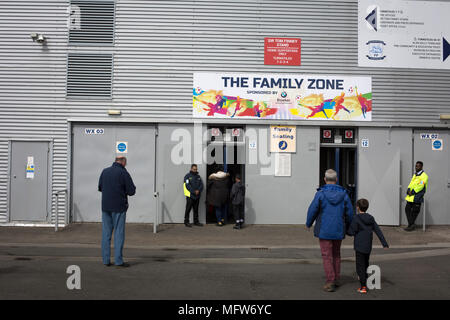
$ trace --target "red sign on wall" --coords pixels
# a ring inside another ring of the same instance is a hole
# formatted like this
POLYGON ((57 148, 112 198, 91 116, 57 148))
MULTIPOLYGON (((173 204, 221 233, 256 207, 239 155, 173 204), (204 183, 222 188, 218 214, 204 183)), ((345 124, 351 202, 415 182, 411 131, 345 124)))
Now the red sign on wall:
POLYGON ((353 137, 353 130, 345 130, 345 137, 348 139, 352 139, 353 137))
POLYGON ((264 65, 282 65, 301 66, 301 38, 265 38, 265 44, 264 65))

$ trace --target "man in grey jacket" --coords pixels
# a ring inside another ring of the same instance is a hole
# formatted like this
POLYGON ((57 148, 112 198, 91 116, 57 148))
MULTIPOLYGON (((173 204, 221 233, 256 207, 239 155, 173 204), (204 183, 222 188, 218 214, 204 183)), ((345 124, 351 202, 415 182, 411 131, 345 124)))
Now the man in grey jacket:
POLYGON ((236 229, 241 229, 243 225, 244 221, 244 208, 245 190, 245 186, 242 184, 240 175, 238 173, 235 178, 235 182, 232 187, 231 192, 231 200, 233 208, 233 213, 236 224, 233 228, 236 229))

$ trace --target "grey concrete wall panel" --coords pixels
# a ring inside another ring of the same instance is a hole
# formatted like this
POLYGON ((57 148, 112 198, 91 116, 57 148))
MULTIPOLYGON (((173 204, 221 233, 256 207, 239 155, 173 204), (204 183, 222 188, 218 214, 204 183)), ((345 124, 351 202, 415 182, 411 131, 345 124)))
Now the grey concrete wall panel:
POLYGON ((48 206, 48 186, 49 142, 22 142, 14 141, 12 145, 11 185, 10 220, 24 222, 46 222, 49 213, 48 206), (26 170, 28 157, 32 157, 35 170, 33 177, 27 178, 26 170))
POLYGON ((358 147, 358 198, 366 198, 370 201, 369 212, 373 214, 379 224, 386 225, 399 225, 401 222, 401 215, 404 211, 404 203, 402 195, 406 192, 405 182, 408 178, 408 169, 411 162, 411 153, 412 147, 411 130, 402 129, 359 128, 359 137, 360 143, 358 147), (369 139, 369 147, 362 147, 360 141, 364 139, 369 139))
POLYGON ((132 177, 137 189, 136 194, 129 198, 129 209, 127 213, 127 222, 153 222, 156 212, 156 202, 153 196, 154 190, 155 138, 155 131, 154 126, 108 125, 75 125, 73 131, 72 188, 73 192, 72 211, 74 222, 101 222, 101 193, 97 191, 98 187, 98 180, 102 170, 112 164, 116 155, 116 141, 123 141, 128 142, 128 153, 124 154, 128 160, 127 170, 132 177), (89 135, 85 133, 85 128, 103 128, 105 133, 89 135))
MULTIPOLYGON (((205 223, 206 175, 206 164, 197 160, 202 159, 202 150, 201 141, 194 141, 194 125, 189 125, 184 126, 167 124, 160 124, 158 127, 158 148, 157 157, 158 161, 157 178, 157 184, 160 195, 160 208, 159 212, 161 216, 160 223, 183 223, 185 210, 186 201, 183 189, 183 177, 190 171, 190 167, 192 163, 198 164, 198 171, 204 183, 205 188, 200 199, 199 210, 199 216, 200 222, 205 223), (193 143, 199 143, 196 149, 193 143), (181 148, 185 153, 180 154, 181 148), (182 139, 180 135, 184 135, 182 139), (183 161, 179 160, 183 157, 183 161)), ((193 213, 191 210, 190 217, 190 221, 193 222, 193 213)), ((201 125, 200 130, 203 130, 201 125)))
MULTIPOLYGON (((246 222, 250 224, 304 224, 306 221, 307 209, 313 198, 319 182, 319 157, 320 153, 319 140, 320 130, 316 127, 302 127, 298 126, 296 131, 297 133, 297 152, 291 155, 292 172, 292 177, 276 177, 272 174, 268 175, 261 175, 263 169, 267 171, 268 166, 260 163, 256 164, 249 164, 248 157, 245 172, 246 191, 245 208, 246 222)), ((270 127, 266 126, 253 126, 248 125, 246 128, 247 133, 251 130, 266 130, 267 137, 265 145, 265 156, 269 156, 270 147, 269 144, 270 127)), ((263 143, 258 139, 257 150, 258 154, 261 148, 264 148, 263 143)), ((247 153, 252 151, 247 148, 247 153)))
MULTIPOLYGON (((449 149, 450 137, 449 131, 431 130, 414 130, 414 160, 409 167, 409 180, 413 176, 415 161, 422 161, 424 164, 424 171, 429 175, 429 185, 425 195, 426 207, 426 223, 437 225, 441 224, 446 225, 450 224, 450 153, 449 149), (443 151, 432 151, 431 139, 421 139, 420 134, 427 133, 439 133, 439 139, 443 139, 443 151)), ((415 224, 422 224, 423 218, 423 206, 421 212, 415 224)))

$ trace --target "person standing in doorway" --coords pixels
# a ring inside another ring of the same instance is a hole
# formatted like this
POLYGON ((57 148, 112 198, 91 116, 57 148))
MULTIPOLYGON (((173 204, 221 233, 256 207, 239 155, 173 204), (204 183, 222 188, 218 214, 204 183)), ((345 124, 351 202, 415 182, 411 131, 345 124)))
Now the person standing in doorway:
POLYGON ((190 172, 185 175, 183 187, 186 198, 186 205, 184 223, 186 227, 193 227, 190 223, 190 212, 192 208, 193 210, 194 226, 203 226, 203 224, 199 222, 199 216, 198 212, 199 202, 200 197, 203 190, 203 182, 198 172, 198 166, 192 163, 190 172))
POLYGON ((415 171, 416 171, 411 180, 407 190, 406 203, 405 211, 408 222, 408 226, 403 230, 408 231, 413 231, 416 227, 415 222, 418 216, 420 211, 421 205, 424 201, 424 197, 428 184, 428 176, 423 170, 423 162, 417 160, 415 167, 415 171))
POLYGON ((235 177, 235 182, 232 187, 231 192, 231 201, 233 209, 233 213, 235 221, 234 229, 242 229, 244 222, 244 208, 245 190, 245 186, 242 184, 241 177, 238 173, 235 177))
POLYGON ((217 226, 222 226, 226 223, 227 209, 227 204, 229 197, 229 174, 222 171, 222 168, 218 167, 217 172, 212 174, 208 177, 207 196, 207 203, 214 206, 217 220, 217 226))
POLYGON ((353 210, 351 201, 345 189, 337 184, 337 172, 329 168, 325 173, 324 180, 326 184, 318 189, 313 200, 308 209, 306 227, 309 229, 315 221, 314 234, 319 240, 323 260, 323 264, 326 276, 326 283, 323 288, 326 292, 333 292, 340 284, 340 262, 341 264, 340 251, 341 243, 345 236, 348 225, 351 223, 353 216, 353 210))
POLYGON ((136 193, 136 188, 130 175, 125 168, 127 163, 126 157, 121 156, 116 158, 112 166, 104 169, 99 177, 98 191, 102 192, 102 254, 103 264, 107 266, 111 266, 110 257, 110 246, 112 234, 114 230, 114 262, 117 267, 127 267, 130 265, 124 262, 122 253, 125 239, 125 233, 126 213, 128 209, 128 196, 132 196, 136 193))

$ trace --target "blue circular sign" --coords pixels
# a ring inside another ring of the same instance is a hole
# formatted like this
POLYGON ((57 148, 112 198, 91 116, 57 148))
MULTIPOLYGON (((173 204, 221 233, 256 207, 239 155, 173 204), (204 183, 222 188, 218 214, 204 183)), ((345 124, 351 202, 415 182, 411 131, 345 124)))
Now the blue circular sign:
POLYGON ((281 150, 285 150, 287 147, 287 142, 283 140, 279 142, 279 149, 281 150))
POLYGON ((117 146, 118 151, 123 152, 126 150, 126 144, 124 143, 119 143, 117 146))
POLYGON ((433 148, 436 149, 441 149, 442 145, 442 142, 439 140, 435 140, 433 143, 433 148))

